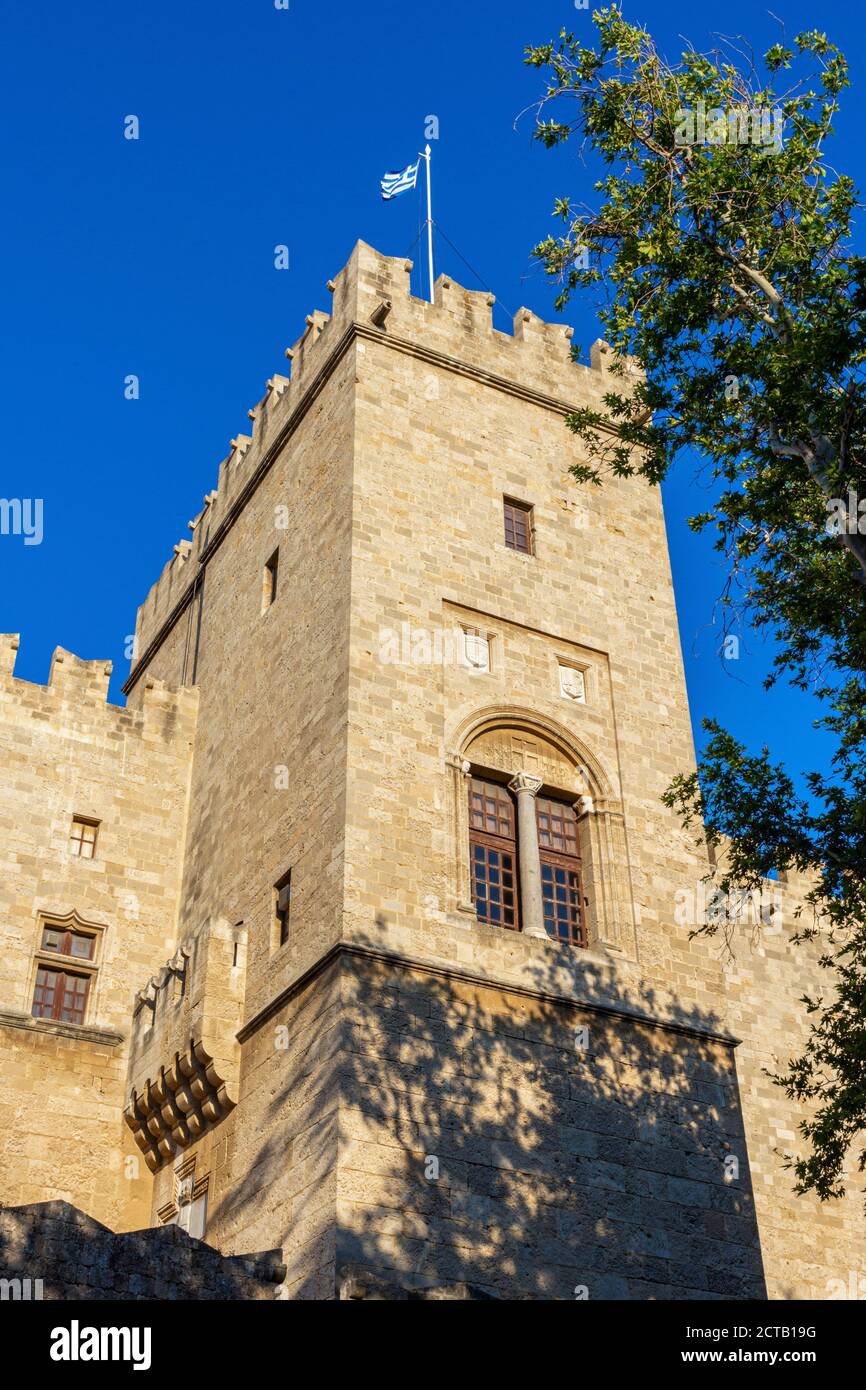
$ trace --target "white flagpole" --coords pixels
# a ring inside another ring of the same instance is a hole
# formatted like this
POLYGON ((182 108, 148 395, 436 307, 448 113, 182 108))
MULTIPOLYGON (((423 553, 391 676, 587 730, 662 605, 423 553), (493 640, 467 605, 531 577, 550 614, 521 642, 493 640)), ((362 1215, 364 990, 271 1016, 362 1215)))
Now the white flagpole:
POLYGON ((428 258, 429 288, 429 298, 432 305, 434 301, 434 275, 432 223, 431 182, 431 148, 428 142, 425 148, 426 170, 427 204, 428 258))

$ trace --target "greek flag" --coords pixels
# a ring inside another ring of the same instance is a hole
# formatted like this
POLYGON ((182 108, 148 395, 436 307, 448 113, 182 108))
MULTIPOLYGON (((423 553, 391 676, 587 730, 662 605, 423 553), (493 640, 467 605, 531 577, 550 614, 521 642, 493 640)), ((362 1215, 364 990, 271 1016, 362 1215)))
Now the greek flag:
POLYGON ((402 172, 387 172, 381 181, 382 200, 388 200, 399 194, 416 186, 419 160, 414 165, 410 164, 402 172))

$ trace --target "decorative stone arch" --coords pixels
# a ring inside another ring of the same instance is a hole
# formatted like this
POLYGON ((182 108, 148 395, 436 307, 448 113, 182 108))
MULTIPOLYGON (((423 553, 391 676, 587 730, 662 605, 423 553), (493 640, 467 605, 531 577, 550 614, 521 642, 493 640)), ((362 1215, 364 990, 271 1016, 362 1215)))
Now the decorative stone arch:
POLYGON ((37 912, 37 917, 40 923, 58 925, 70 930, 84 930, 90 932, 103 932, 107 929, 105 922, 88 919, 81 915, 75 906, 65 912, 54 912, 49 909, 40 907, 37 912))
POLYGON ((613 782, 600 761, 581 739, 556 721, 525 708, 516 706, 493 706, 477 712, 458 727, 451 742, 463 758, 479 763, 481 753, 499 751, 501 757, 507 752, 520 764, 513 769, 541 775, 549 786, 580 796, 609 799, 614 795, 613 782), (507 750, 504 736, 509 736, 512 746, 507 750), (568 785, 555 779, 568 777, 568 785), (535 742, 535 751, 529 746, 535 742))
MULTIPOLYGON (((577 814, 590 945, 632 957, 636 952, 633 906, 623 812, 616 785, 597 755, 577 735, 552 719, 520 706, 493 706, 474 712, 453 730, 447 762, 449 767, 455 904, 458 911, 473 915, 469 857, 468 782, 474 773, 508 777, 519 797, 518 817, 524 791, 533 800, 538 791, 572 801, 577 814)), ((527 861, 526 844, 522 851, 522 872, 529 875, 528 892, 535 893, 532 877, 537 856, 537 842, 527 861)), ((540 904, 540 886, 538 911, 528 917, 537 924, 529 930, 532 935, 545 935, 537 926, 540 904)), ((529 808, 534 828, 534 803, 529 808)))

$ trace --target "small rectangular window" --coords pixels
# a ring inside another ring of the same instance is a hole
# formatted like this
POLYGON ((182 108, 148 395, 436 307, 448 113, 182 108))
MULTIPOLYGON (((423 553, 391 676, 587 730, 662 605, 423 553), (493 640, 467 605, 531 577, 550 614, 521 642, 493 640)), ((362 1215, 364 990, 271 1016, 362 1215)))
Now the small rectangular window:
POLYGON ((267 561, 264 569, 262 599, 262 612, 266 611, 275 601, 277 590, 279 552, 278 548, 267 561))
POLYGON ((287 943, 289 936, 290 906, 291 898, 291 870, 275 887, 275 939, 277 948, 281 947, 287 943))
POLYGON ((505 543, 507 547, 528 554, 532 554, 532 509, 529 505, 505 498, 504 503, 504 527, 505 543))
POLYGON ((207 1223, 207 1211, 209 1179, 206 1178, 195 1184, 191 1175, 177 1182, 177 1193, 175 1202, 169 1204, 158 1212, 159 1218, 164 1225, 177 1225, 195 1239, 204 1240, 207 1223))
POLYGON ((94 859, 96 846, 99 822, 82 817, 73 817, 70 839, 70 853, 75 856, 90 859, 94 859))
POLYGON ((207 1189, 201 1195, 196 1197, 185 1207, 181 1208, 179 1215, 178 1224, 194 1239, 204 1240, 207 1221, 207 1189))

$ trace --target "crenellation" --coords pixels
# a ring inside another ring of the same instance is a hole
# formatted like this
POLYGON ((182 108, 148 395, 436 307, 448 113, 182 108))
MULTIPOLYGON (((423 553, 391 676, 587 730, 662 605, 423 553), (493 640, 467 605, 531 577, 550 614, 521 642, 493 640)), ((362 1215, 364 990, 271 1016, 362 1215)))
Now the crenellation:
MULTIPOLYGON (((504 379, 559 398, 565 407, 599 402, 604 387, 599 375, 610 368, 606 343, 592 344, 590 367, 573 362, 569 351, 573 329, 560 323, 548 323, 523 307, 515 315, 511 335, 493 327, 492 312, 496 297, 484 290, 468 290, 443 273, 436 281, 433 304, 410 294, 411 261, 398 257, 386 257, 359 240, 346 266, 327 285, 332 298, 331 314, 318 310, 307 316, 303 334, 284 354, 292 366, 289 377, 277 374, 268 380, 265 396, 247 413, 253 422, 252 436, 242 435, 231 441, 231 451, 219 465, 217 488, 206 497, 207 524, 195 528, 193 559, 197 562, 228 511, 262 461, 263 456, 303 402, 314 377, 353 326, 407 340, 424 353, 441 352, 479 371, 501 374, 504 379)), ((145 647, 184 593, 192 575, 164 570, 142 606, 141 637, 145 647)))
POLYGON ((231 505, 242 490, 255 454, 252 435, 241 434, 230 440, 230 452, 219 468, 217 492, 217 508, 226 509, 231 505))
POLYGON ((266 383, 267 389, 266 395, 263 399, 266 408, 270 407, 273 403, 279 400, 288 388, 290 384, 289 378, 280 374, 275 373, 266 383))
POLYGON ((130 1098, 124 1117, 151 1171, 156 1172, 170 1159, 226 1116, 236 1104, 240 1054, 236 1035, 243 1017, 245 930, 220 919, 208 922, 182 940, 174 954, 138 992, 135 999, 127 1085, 130 1098))
POLYGON ((306 316, 304 332, 291 349, 291 376, 290 380, 295 403, 298 399, 298 394, 304 390, 314 374, 317 364, 322 361, 325 353, 333 338, 333 334, 327 331, 332 321, 332 316, 317 309, 311 314, 306 316))
POLYGON ((157 628, 169 609, 169 598, 172 587, 172 576, 177 558, 174 552, 161 570, 159 577, 149 591, 141 610, 143 632, 148 628, 157 628))
POLYGON ((56 647, 52 656, 48 680, 48 689, 69 700, 80 701, 91 697, 102 704, 106 701, 113 667, 111 662, 96 660, 89 661, 81 659, 60 647, 56 647))
POLYGON ((138 712, 143 720, 142 728, 145 733, 154 732, 159 738, 167 740, 177 739, 190 741, 194 736, 199 700, 199 690, 192 686, 182 687, 173 686, 166 682, 149 677, 142 683, 141 700, 138 712))
POLYGON ((20 634, 0 634, 0 677, 13 677, 20 643, 20 634))
MULTIPOLYGON (((462 334, 493 333, 492 313, 495 297, 486 291, 473 291, 465 289, 444 274, 439 276, 434 286, 434 307, 446 314, 451 321, 452 331, 458 335, 462 334)), ((414 301, 420 304, 425 301, 414 301)))
POLYGON ((273 438, 281 416, 280 405, 290 386, 289 377, 276 375, 268 379, 264 395, 251 414, 253 421, 253 437, 257 463, 261 458, 263 453, 273 438))
POLYGON ((188 745, 193 736, 199 695, 195 687, 179 687, 151 677, 142 682, 140 707, 118 706, 109 702, 107 696, 113 667, 111 661, 82 659, 60 647, 53 652, 48 680, 44 685, 14 676, 14 661, 18 648, 18 636, 0 634, 0 654, 11 658, 7 665, 0 667, 0 688, 4 689, 7 711, 16 705, 23 714, 49 714, 55 724, 66 721, 70 729, 82 723, 102 740, 110 737, 112 732, 122 733, 125 738, 157 731, 163 739, 180 739, 188 745))

